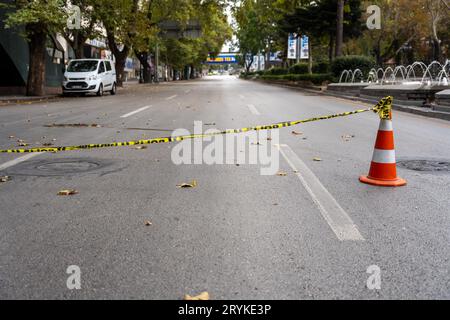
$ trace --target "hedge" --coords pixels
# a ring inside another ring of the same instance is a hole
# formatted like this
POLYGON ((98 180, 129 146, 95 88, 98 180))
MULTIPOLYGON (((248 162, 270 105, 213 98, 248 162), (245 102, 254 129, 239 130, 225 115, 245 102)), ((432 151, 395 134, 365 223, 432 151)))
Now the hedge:
POLYGON ((309 65, 306 63, 298 63, 289 68, 289 74, 308 74, 309 72, 309 65))
POLYGON ((326 74, 330 72, 330 63, 326 61, 321 61, 323 62, 318 62, 313 64, 313 66, 312 70, 314 74, 326 74))
POLYGON ((265 71, 260 74, 261 75, 284 75, 288 73, 288 70, 283 68, 272 68, 270 69, 265 71))
POLYGON ((261 76, 261 79, 266 80, 280 80, 295 81, 299 81, 310 82, 316 85, 322 85, 324 81, 325 82, 328 81, 330 82, 334 80, 333 75, 331 74, 289 74, 285 75, 265 75, 261 76))
POLYGON ((355 56, 349 55, 351 56, 345 56, 339 57, 334 60, 331 65, 331 71, 335 77, 339 78, 344 70, 353 70, 360 69, 366 77, 368 75, 371 69, 375 67, 376 63, 374 59, 370 57, 364 56, 355 56))

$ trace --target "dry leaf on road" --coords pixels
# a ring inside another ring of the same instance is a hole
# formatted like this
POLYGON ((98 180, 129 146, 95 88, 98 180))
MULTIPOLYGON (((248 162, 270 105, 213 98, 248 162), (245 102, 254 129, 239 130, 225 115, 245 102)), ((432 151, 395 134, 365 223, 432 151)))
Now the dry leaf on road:
POLYGON ((292 131, 292 134, 295 135, 303 135, 303 132, 292 131))
POLYGON ((318 162, 324 161, 321 159, 322 158, 317 157, 316 157, 312 160, 318 162))
POLYGON ((145 226, 152 226, 152 222, 148 220, 146 221, 145 222, 145 226))
POLYGON ((138 150, 142 150, 147 149, 147 146, 143 146, 142 145, 138 146, 135 146, 134 149, 138 150))
POLYGON ((207 292, 202 292, 202 293, 196 296, 185 295, 184 300, 198 301, 205 300, 209 300, 210 298, 209 293, 207 292))
POLYGON ((287 173, 283 171, 280 171, 276 174, 279 176, 287 176, 287 173))
POLYGON ((350 141, 352 138, 355 138, 355 135, 344 135, 340 137, 346 142, 350 141))
POLYGON ((197 186, 197 182, 198 181, 194 180, 190 183, 186 183, 178 184, 177 187, 180 188, 195 188, 197 186))
POLYGON ((0 183, 2 183, 10 181, 10 177, 8 176, 0 176, 0 183))
POLYGON ((61 196, 67 196, 74 195, 78 194, 78 191, 70 189, 66 189, 68 190, 62 190, 58 192, 58 195, 61 196))

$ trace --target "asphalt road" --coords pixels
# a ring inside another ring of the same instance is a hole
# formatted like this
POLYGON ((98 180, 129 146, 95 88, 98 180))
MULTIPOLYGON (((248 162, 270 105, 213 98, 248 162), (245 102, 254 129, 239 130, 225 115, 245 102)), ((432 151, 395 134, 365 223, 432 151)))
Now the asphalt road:
MULTIPOLYGON (((0 185, 0 299, 180 299, 185 295, 208 291, 212 299, 420 299, 450 298, 450 173, 412 170, 398 166, 399 175, 408 180, 408 186, 396 189, 377 188, 359 183, 358 176, 368 172, 379 121, 374 113, 311 123, 279 130, 280 141, 263 138, 226 156, 232 165, 174 165, 171 152, 178 144, 159 144, 140 150, 131 147, 39 154, 32 156, 0 154, 0 175, 8 175, 12 180, 0 185), (279 156, 279 168, 286 176, 260 174, 264 163, 236 165, 237 157, 265 148, 266 142, 279 156), (81 290, 68 290, 66 269, 72 265, 80 266, 81 290), (381 269, 381 290, 369 290, 367 268, 374 265, 381 269), (67 197, 56 195, 61 189, 75 189, 80 193, 67 197), (177 188, 178 184, 197 180, 196 188, 177 188), (339 235, 342 228, 348 231, 346 238, 339 235)), ((57 146, 130 140, 171 135, 177 127, 193 131, 195 121, 203 121, 205 130, 237 128, 355 110, 368 105, 225 77, 212 77, 201 80, 144 86, 133 86, 114 96, 69 98, 45 104, 0 107, 0 148, 16 148, 20 138, 33 147, 50 142, 57 146), (100 124, 96 127, 47 127, 53 124, 80 124, 100 124)), ((423 160, 450 161, 450 123, 396 111, 393 116, 398 161, 423 160)))

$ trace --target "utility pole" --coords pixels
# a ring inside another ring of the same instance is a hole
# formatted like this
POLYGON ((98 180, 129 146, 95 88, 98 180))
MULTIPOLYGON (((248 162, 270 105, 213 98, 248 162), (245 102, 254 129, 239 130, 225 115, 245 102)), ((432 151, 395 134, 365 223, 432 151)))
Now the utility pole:
POLYGON ((157 42, 156 46, 155 63, 156 67, 155 72, 155 78, 156 83, 159 83, 159 45, 157 42))
POLYGON ((342 56, 343 46, 343 34, 344 14, 344 4, 345 6, 344 0, 338 0, 337 9, 337 18, 336 47, 335 56, 338 57, 342 56))

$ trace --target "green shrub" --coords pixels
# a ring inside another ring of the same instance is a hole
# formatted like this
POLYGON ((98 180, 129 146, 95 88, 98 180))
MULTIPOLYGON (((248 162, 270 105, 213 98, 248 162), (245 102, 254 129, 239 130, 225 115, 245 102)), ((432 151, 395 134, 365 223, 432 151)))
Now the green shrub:
POLYGON ((284 75, 288 73, 288 70, 283 68, 272 68, 268 70, 267 70, 262 74, 266 75, 284 75))
POLYGON ((333 75, 331 74, 288 74, 286 75, 265 75, 261 76, 261 79, 266 80, 281 80, 292 81, 305 82, 309 82, 315 85, 322 85, 324 82, 329 81, 329 82, 333 81, 333 75))
POLYGON ((353 70, 360 69, 366 77, 370 73, 370 69, 374 68, 376 64, 374 59, 370 57, 364 56, 353 56, 345 56, 339 57, 334 60, 331 65, 331 71, 335 77, 339 78, 344 70, 353 70))
POLYGON ((326 61, 321 61, 323 62, 318 62, 313 64, 313 66, 312 70, 314 74, 325 74, 330 72, 330 63, 326 61))
POLYGON ((309 67, 308 63, 298 63, 289 68, 289 74, 308 74, 309 72, 309 67))
POLYGON ((310 82, 316 85, 321 85, 325 82, 327 81, 331 82, 333 80, 333 76, 330 74, 311 74, 297 75, 289 74, 291 75, 286 75, 284 79, 292 81, 297 81, 310 82))

